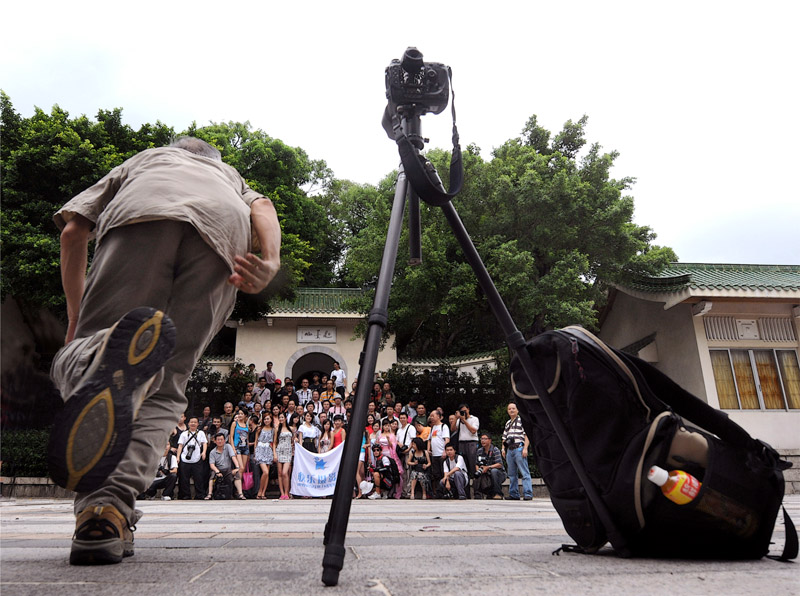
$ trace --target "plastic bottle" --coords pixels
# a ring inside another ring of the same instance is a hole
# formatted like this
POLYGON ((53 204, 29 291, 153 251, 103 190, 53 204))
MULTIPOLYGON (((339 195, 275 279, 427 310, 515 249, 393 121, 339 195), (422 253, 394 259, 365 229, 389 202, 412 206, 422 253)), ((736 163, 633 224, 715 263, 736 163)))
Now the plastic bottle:
POLYGON ((680 505, 686 504, 695 499, 700 490, 702 483, 689 473, 679 470, 674 470, 669 472, 657 466, 652 466, 648 473, 648 480, 661 487, 663 494, 672 501, 680 505))
MULTIPOLYGON (((695 504, 697 512, 701 512, 714 520, 716 526, 741 537, 747 537, 753 534, 757 528, 757 515, 749 508, 729 497, 707 487, 695 504)), ((679 470, 667 471, 657 466, 652 466, 647 475, 648 480, 661 487, 662 493, 670 500, 680 505, 688 504, 695 500, 700 492, 702 483, 689 473, 679 470)))

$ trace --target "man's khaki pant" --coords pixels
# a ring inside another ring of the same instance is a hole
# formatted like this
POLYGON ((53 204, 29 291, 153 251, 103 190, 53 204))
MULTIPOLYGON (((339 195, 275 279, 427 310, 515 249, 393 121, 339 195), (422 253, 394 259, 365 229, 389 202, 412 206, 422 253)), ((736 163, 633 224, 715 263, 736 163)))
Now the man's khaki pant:
POLYGON ((236 290, 226 282, 231 272, 221 257, 217 255, 190 224, 176 221, 160 220, 123 226, 110 231, 96 250, 87 280, 75 339, 58 352, 51 367, 51 377, 65 400, 77 384, 109 328, 128 311, 141 306, 153 307, 164 311, 174 322, 177 334, 175 351, 152 386, 134 421, 131 443, 118 466, 100 488, 88 493, 77 493, 74 505, 76 514, 91 505, 113 505, 134 525, 141 515, 135 508, 136 497, 147 489, 154 476, 169 433, 187 406, 184 390, 194 366, 208 344, 224 324, 233 309, 236 290))

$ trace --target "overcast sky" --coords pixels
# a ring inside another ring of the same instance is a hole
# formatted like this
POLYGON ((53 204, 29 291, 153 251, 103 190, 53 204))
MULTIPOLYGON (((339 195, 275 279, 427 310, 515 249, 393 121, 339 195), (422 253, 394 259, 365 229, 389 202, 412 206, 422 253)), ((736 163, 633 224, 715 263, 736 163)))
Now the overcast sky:
MULTIPOLYGON (((636 222, 656 230, 658 244, 672 246, 683 262, 800 264, 800 194, 796 180, 799 162, 798 77, 800 2, 467 2, 267 2, 143 1, 127 3, 77 1, 7 3, 1 12, 4 23, 0 46, 0 88, 9 94, 17 111, 29 117, 35 105, 47 111, 56 103, 75 116, 121 106, 125 122, 135 127, 158 119, 180 131, 193 122, 245 121, 329 164, 337 177, 375 184, 398 164, 397 150, 379 125, 385 101, 384 68, 408 46, 417 46, 428 60, 451 65, 462 144, 476 143, 487 160, 493 148, 518 135, 531 114, 555 134, 566 120, 588 115, 587 140, 621 153, 612 175, 635 177, 636 222)), ((423 117, 423 131, 433 146, 449 148, 450 111, 423 117)))

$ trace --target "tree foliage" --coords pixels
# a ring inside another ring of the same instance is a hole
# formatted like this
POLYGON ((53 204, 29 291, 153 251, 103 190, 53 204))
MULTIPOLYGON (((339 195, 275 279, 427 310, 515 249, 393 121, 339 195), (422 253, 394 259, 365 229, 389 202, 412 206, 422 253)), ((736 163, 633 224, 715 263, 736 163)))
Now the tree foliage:
POLYGON ((144 125, 137 131, 122 123, 120 109, 99 111, 96 123, 83 116, 72 118, 58 106, 54 106, 49 114, 37 108, 31 118, 23 118, 14 110, 9 97, 0 91, 0 108, 2 112, 2 146, 0 154, 3 173, 2 245, 3 255, 2 296, 12 295, 23 303, 34 307, 63 308, 64 301, 60 283, 58 230, 52 220, 53 213, 70 198, 91 185, 111 169, 139 151, 168 143, 174 131, 160 122, 144 125))
MULTIPOLYGON (((453 202, 518 326, 529 336, 550 328, 576 323, 592 328, 609 284, 640 274, 653 274, 675 257, 671 249, 655 246, 651 228, 633 224, 632 178, 613 179, 610 171, 618 154, 586 142, 586 115, 552 135, 532 115, 519 137, 508 140, 484 160, 478 148, 470 145, 464 153, 466 186, 453 202)), ((176 132, 164 123, 144 124, 137 131, 123 122, 121 109, 98 111, 95 121, 83 116, 73 118, 58 106, 25 119, 15 111, 7 94, 0 94, 2 137, 3 202, 2 221, 2 296, 12 295, 29 308, 64 309, 59 270, 59 239, 51 215, 68 200, 138 151, 167 144, 176 132)), ((253 188, 274 199, 283 230, 281 277, 271 286, 287 296, 296 285, 374 287, 386 237, 396 174, 391 173, 375 187, 335 179, 324 161, 310 159, 304 150, 289 146, 244 122, 209 123, 205 126, 192 125, 185 133, 205 139, 219 148, 225 161, 237 169, 253 188)), ((443 357, 498 348, 504 342, 477 282, 439 209, 422 204, 423 265, 412 268, 402 254, 409 240, 404 230, 390 299, 390 330, 396 334, 398 351, 405 356, 443 357)), ((234 317, 245 319, 257 318, 268 312, 270 293, 257 296, 240 295, 234 317)), ((428 155, 441 172, 448 167, 449 153, 432 149, 428 155)), ((368 292, 361 304, 366 312, 372 299, 368 292)))
MULTIPOLYGON (((539 126, 534 115, 519 136, 495 149, 489 161, 481 159, 478 148, 470 145, 464 153, 466 186, 453 202, 518 326, 529 337, 550 328, 576 324, 595 327, 597 309, 604 301, 608 284, 639 274, 653 274, 675 257, 673 250, 652 245, 655 235, 649 227, 633 224, 633 198, 624 194, 634 182, 633 178, 611 179, 610 172, 618 153, 605 153, 594 143, 579 157, 586 144, 585 133, 586 117, 568 122, 556 136, 539 126)), ((403 234, 390 300, 390 330, 396 334, 398 351, 407 356, 446 356, 497 348, 504 341, 472 272, 439 209, 422 204, 423 265, 410 267, 401 254, 407 244, 407 230, 403 234)), ((336 196, 342 229, 351 229, 342 273, 351 284, 369 287, 376 279, 389 219, 395 174, 384 179, 377 189, 345 189, 336 196), (354 222, 349 219, 350 212, 358 213, 354 222), (370 203, 359 200, 369 193, 370 203)), ((434 149, 427 155, 441 173, 448 167, 449 153, 434 149)))
MULTIPOLYGON (((27 308, 49 308, 63 313, 64 302, 59 269, 59 233, 52 219, 53 213, 71 198, 104 176, 108 171, 136 153, 148 148, 167 145, 175 136, 174 129, 158 121, 135 130, 123 122, 121 109, 99 110, 95 122, 84 116, 73 118, 56 104, 49 114, 38 108, 30 118, 23 118, 14 109, 9 97, 1 91, 2 129, 3 210, 2 215, 2 296, 12 295, 27 308)), ((312 161, 302 149, 290 147, 245 123, 228 122, 199 127, 193 125, 185 133, 205 139, 221 149, 224 161, 235 167, 254 189, 274 199, 283 230, 282 272, 274 286, 285 294, 298 284, 326 285, 331 281, 333 264, 338 261, 341 248, 337 237, 327 233, 327 218, 323 209, 304 189, 324 190, 330 185, 332 174, 323 161, 312 161)), ((250 319, 267 313, 269 294, 254 297, 240 294, 235 317, 250 319)))

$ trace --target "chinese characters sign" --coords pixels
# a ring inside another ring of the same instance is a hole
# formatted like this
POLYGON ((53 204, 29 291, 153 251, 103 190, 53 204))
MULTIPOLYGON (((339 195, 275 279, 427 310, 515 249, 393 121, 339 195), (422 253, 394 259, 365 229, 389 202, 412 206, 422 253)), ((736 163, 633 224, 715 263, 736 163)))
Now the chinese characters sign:
POLYGON ((336 326, 297 326, 297 343, 336 343, 336 326))

